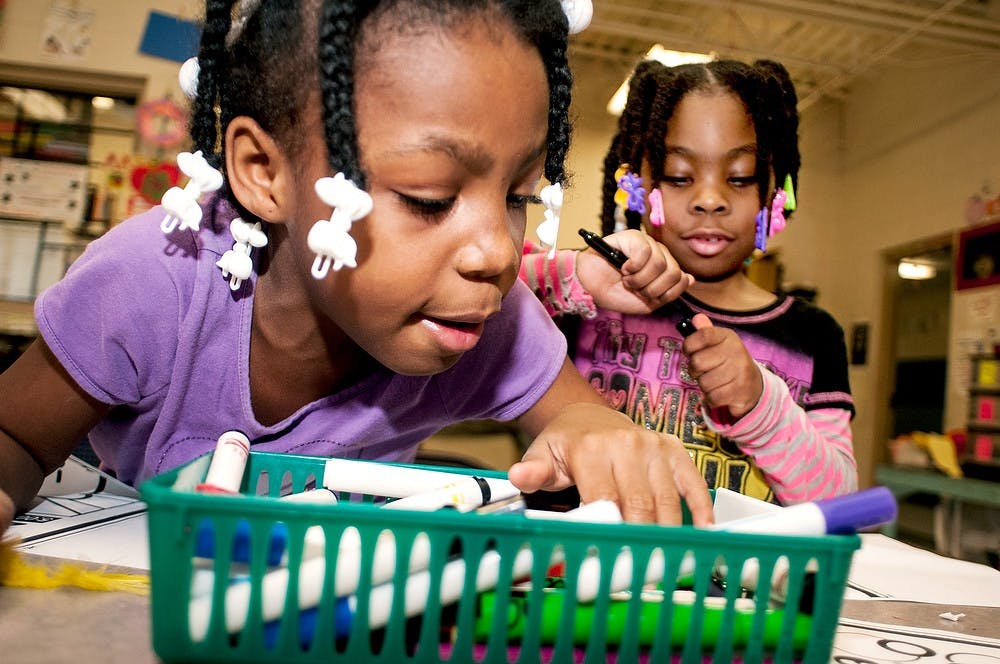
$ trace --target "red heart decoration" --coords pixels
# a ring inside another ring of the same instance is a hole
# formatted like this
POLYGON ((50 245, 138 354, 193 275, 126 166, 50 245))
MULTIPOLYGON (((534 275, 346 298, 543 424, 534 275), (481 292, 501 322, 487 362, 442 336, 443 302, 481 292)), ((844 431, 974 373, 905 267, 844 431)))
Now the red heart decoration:
POLYGON ((180 171, 174 164, 163 163, 153 166, 138 166, 131 171, 131 181, 133 187, 145 201, 152 205, 157 205, 165 192, 179 181, 180 171))

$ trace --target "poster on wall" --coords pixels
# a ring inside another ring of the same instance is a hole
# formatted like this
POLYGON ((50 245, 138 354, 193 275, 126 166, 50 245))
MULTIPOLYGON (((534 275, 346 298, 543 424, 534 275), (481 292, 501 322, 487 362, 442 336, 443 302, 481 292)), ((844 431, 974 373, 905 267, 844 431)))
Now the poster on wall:
POLYGON ((42 55, 51 58, 65 60, 79 60, 88 56, 91 39, 91 28, 95 11, 76 0, 54 0, 50 6, 44 22, 40 47, 42 55))
POLYGON ((4 157, 0 157, 0 215, 19 218, 56 220, 77 226, 82 219, 87 186, 87 167, 81 165, 4 157))
POLYGON ((1000 283, 1000 221, 963 230, 959 236, 959 245, 956 262, 956 289, 961 290, 1000 283))

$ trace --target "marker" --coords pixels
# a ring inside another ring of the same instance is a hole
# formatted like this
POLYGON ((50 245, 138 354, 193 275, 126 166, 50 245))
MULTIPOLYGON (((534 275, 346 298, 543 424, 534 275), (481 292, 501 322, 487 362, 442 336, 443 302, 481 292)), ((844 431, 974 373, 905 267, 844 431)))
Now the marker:
POLYGON ((853 534, 858 531, 888 523, 896 518, 898 509, 896 499, 887 487, 875 487, 868 489, 827 499, 793 505, 776 510, 722 523, 714 524, 708 528, 731 532, 807 536, 817 536, 827 534, 853 534))
POLYGON ((246 435, 239 431, 233 430, 224 433, 219 438, 204 482, 195 486, 195 490, 206 493, 229 494, 238 494, 241 486, 250 448, 250 442, 246 435))
MULTIPOLYGON (((520 586, 512 589, 505 620, 507 640, 518 641, 523 638, 532 616, 540 613, 540 644, 553 645, 558 638, 563 617, 570 603, 563 588, 543 588, 537 598, 531 595, 530 589, 520 586)), ((692 617, 696 610, 697 595, 694 591, 676 590, 671 593, 672 615, 668 637, 672 648, 685 645, 692 617)), ((639 611, 637 626, 638 646, 652 646, 658 633, 660 613, 664 598, 663 591, 643 591, 635 610, 639 611)), ((609 646, 620 645, 627 630, 631 593, 615 593, 608 602, 604 635, 609 646)), ((728 601, 725 597, 704 597, 702 603, 704 607, 701 636, 701 647, 710 648, 721 638, 721 628, 728 601)), ((732 643, 735 648, 746 647, 750 642, 757 604, 751 599, 736 598, 733 606, 732 643)), ((494 613, 499 599, 497 593, 488 591, 479 596, 473 641, 487 642, 493 631, 494 613)), ((580 603, 575 606, 571 641, 578 646, 587 645, 591 636, 596 616, 594 603, 580 603)), ((763 647, 774 649, 779 645, 785 615, 782 609, 762 609, 765 613, 761 635, 763 647)), ((804 651, 807 645, 812 625, 812 616, 797 614, 794 620, 792 644, 795 651, 804 651)))
POLYGON ((444 508, 452 508, 464 513, 495 501, 501 501, 520 496, 522 492, 507 479, 485 478, 474 476, 459 476, 449 483, 431 490, 400 498, 384 505, 383 509, 405 509, 423 511, 432 511, 444 508))
MULTIPOLYGON (((210 520, 203 520, 196 529, 194 553, 192 564, 191 598, 210 595, 215 581, 214 565, 215 551, 215 535, 210 520)), ((232 538, 230 575, 226 581, 231 582, 247 577, 249 568, 252 536, 249 522, 242 520, 237 522, 232 538)), ((266 553, 266 564, 270 567, 286 564, 286 553, 288 541, 288 531, 284 523, 276 522, 271 530, 266 553)), ((279 497, 282 502, 301 504, 334 504, 338 501, 335 493, 325 489, 315 489, 279 497)), ((302 558, 324 555, 324 535, 321 527, 310 527, 305 534, 302 558)))
POLYGON ((608 243, 599 235, 582 228, 577 231, 587 244, 596 251, 610 264, 620 271, 628 258, 622 251, 612 246, 608 243))
MULTIPOLYGON (((628 258, 623 252, 613 247, 600 236, 581 227, 578 232, 587 244, 596 251, 615 268, 620 270, 628 258)), ((690 319, 695 315, 688 305, 678 298, 668 303, 664 307, 672 307, 682 316, 675 327, 684 337, 690 336, 696 329, 690 319)))
MULTIPOLYGON (((818 536, 828 534, 851 534, 857 531, 890 522, 896 517, 898 507, 891 492, 884 487, 877 487, 842 496, 786 507, 727 522, 713 524, 706 529, 726 532, 794 536, 818 536)), ((611 592, 626 590, 630 586, 632 575, 632 553, 626 549, 617 556, 611 574, 611 592)), ((779 558, 773 567, 771 585, 773 600, 782 601, 786 597, 789 571, 787 558, 779 558)), ((579 598, 581 589, 587 588, 586 596, 590 596, 600 578, 598 563, 587 558, 581 564, 579 598)), ((657 583, 661 581, 664 559, 662 549, 656 548, 649 554, 645 583, 657 583)), ((754 592, 758 586, 759 564, 755 558, 746 560, 741 575, 741 586, 754 592)), ((687 554, 681 561, 677 579, 687 579, 695 573, 696 563, 694 555, 687 554)), ((725 578, 728 571, 725 565, 715 565, 718 575, 725 578)))
MULTIPOLYGON (((284 613, 288 576, 287 567, 263 575, 261 611, 266 630, 277 628, 266 624, 278 622, 284 613)), ((299 615, 317 611, 323 586, 326 558, 315 558, 302 562, 299 573, 299 615)), ((245 626, 249 605, 251 582, 247 580, 236 582, 227 588, 225 604, 225 628, 229 634, 239 633, 245 626)), ((427 569, 409 574, 403 591, 404 615, 410 617, 424 613, 427 609, 432 574, 427 569)), ((388 625, 395 586, 390 582, 372 586, 369 598, 367 623, 372 630, 388 625)), ((465 561, 461 558, 445 563, 440 578, 440 605, 444 606, 458 601, 464 591, 465 561)), ((499 553, 491 550, 483 553, 478 565, 474 585, 477 593, 494 588, 498 580, 502 561, 499 553)), ((211 602, 199 597, 188 604, 189 632, 193 641, 200 642, 206 638, 211 612, 211 602)), ((356 614, 357 598, 352 595, 338 598, 335 605, 335 633, 338 638, 348 636, 356 614)), ((530 574, 532 566, 532 551, 526 546, 519 550, 512 562, 512 578, 520 578, 530 574)), ((308 628, 303 635, 303 624, 309 625, 309 619, 299 624, 301 640, 311 642, 313 630, 308 628)))
POLYGON ((459 480, 470 476, 466 474, 445 472, 411 467, 397 466, 385 463, 338 458, 332 458, 325 462, 324 469, 323 486, 334 491, 348 493, 397 498, 405 497, 434 490, 459 480))
MULTIPOLYGON (((306 530, 302 561, 299 567, 299 607, 301 611, 319 606, 326 572, 325 537, 322 527, 314 526, 306 530)), ((336 597, 344 599, 357 591, 362 573, 361 564, 362 549, 360 535, 354 527, 348 527, 342 533, 338 550, 333 592, 336 597)), ((391 584, 397 564, 395 538, 390 531, 382 531, 376 540, 371 569, 366 571, 374 588, 389 585, 389 602, 384 611, 391 605, 391 584)), ((278 620, 283 613, 289 578, 289 568, 280 566, 264 573, 261 585, 261 601, 262 615, 265 622, 278 620)), ((239 632, 245 624, 249 604, 251 583, 248 577, 231 580, 225 595, 225 623, 229 633, 239 632)), ((622 522, 622 516, 614 501, 600 500, 563 513, 553 512, 535 517, 581 522, 622 522)), ((189 607, 189 632, 193 641, 198 642, 206 638, 212 605, 211 596, 192 597, 189 607)), ((408 565, 411 580, 421 574, 426 576, 431 556, 430 541, 426 534, 418 532, 411 546, 408 565)), ((477 581, 496 577, 499 573, 500 557, 496 551, 486 551, 479 562, 477 581)), ((532 557, 531 549, 526 547, 518 552, 513 564, 513 579, 531 575, 532 557)), ((549 565, 562 560, 561 548, 553 551, 549 565)), ((463 568, 458 576, 457 597, 461 594, 463 568)), ((442 576, 442 605, 445 604, 445 582, 442 576)), ((455 568, 457 560, 445 564, 445 569, 455 568)), ((421 606, 426 607, 426 592, 424 594, 421 606)), ((407 603, 411 594, 407 584, 407 603)))

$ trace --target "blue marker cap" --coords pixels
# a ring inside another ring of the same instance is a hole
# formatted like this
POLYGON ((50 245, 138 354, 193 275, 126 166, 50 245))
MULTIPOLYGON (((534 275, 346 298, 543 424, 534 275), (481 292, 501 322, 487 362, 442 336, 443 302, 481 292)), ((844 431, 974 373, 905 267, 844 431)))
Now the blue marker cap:
MULTIPOLYGON (((252 535, 249 522, 242 520, 237 523, 233 536, 231 561, 238 563, 250 563, 250 558, 252 535)), ((288 542, 288 533, 287 526, 281 522, 277 522, 273 528, 269 539, 266 557, 268 566, 275 566, 280 565, 288 542)), ((199 526, 196 532, 195 543, 195 555, 204 558, 214 558, 215 550, 215 535, 214 530, 210 522, 204 521, 199 526)))
POLYGON ((896 499, 887 487, 875 487, 846 495, 814 502, 824 516, 827 534, 851 534, 863 529, 891 522, 896 518, 898 509, 896 499))

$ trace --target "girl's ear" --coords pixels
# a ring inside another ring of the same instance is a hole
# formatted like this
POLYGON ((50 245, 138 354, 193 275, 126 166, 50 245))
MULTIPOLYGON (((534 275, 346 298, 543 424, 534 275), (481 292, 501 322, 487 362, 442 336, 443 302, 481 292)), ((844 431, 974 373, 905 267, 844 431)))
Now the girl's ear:
POLYGON ((274 223, 288 218, 288 206, 291 199, 289 186, 293 180, 288 159, 274 140, 254 119, 244 116, 238 116, 229 123, 226 132, 226 170, 229 186, 236 199, 249 211, 262 220, 274 223))

